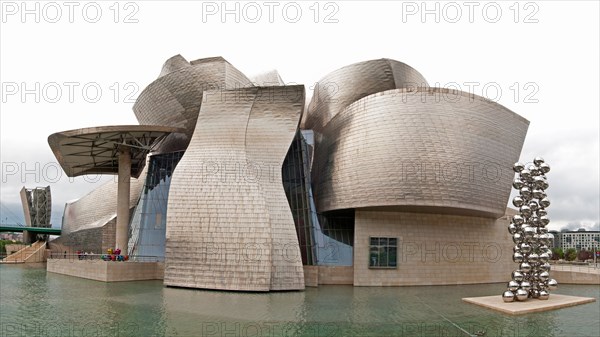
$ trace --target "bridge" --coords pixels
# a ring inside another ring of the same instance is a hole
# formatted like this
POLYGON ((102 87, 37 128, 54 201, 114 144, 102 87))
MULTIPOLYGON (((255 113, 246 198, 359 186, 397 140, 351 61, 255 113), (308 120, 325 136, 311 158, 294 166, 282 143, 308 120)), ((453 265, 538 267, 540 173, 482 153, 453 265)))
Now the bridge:
POLYGON ((12 226, 0 225, 0 232, 23 232, 25 231, 29 233, 45 234, 54 235, 61 235, 61 229, 57 228, 32 227, 16 226, 12 226))

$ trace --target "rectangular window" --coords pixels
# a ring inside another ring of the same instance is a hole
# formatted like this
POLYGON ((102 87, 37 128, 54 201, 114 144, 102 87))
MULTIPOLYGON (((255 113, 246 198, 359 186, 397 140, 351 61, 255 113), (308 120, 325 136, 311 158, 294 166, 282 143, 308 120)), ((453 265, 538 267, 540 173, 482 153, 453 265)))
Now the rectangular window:
POLYGON ((369 268, 397 268, 397 238, 379 237, 370 237, 369 254, 369 268))

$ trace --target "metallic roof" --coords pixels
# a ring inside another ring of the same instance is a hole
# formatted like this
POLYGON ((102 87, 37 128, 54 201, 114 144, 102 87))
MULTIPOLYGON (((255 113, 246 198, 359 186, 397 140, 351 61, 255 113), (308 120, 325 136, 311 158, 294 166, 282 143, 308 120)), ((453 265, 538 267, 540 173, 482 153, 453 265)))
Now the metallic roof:
POLYGON ((147 125, 122 125, 120 126, 107 126, 84 128, 54 133, 48 137, 48 142, 59 163, 69 178, 89 174, 118 174, 118 158, 119 148, 125 146, 131 150, 131 177, 138 177, 144 167, 146 155, 150 152, 169 134, 184 132, 181 128, 147 125))

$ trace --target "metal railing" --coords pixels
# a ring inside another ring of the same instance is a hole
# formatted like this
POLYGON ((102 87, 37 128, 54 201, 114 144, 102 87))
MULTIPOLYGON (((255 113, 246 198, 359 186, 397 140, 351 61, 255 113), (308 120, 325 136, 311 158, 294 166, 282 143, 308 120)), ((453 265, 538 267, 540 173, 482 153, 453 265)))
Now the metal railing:
MULTIPOLYGON (((106 256, 109 254, 82 253, 78 254, 66 253, 55 252, 51 252, 48 257, 48 259, 63 259, 75 261, 76 260, 99 261, 103 260, 102 256, 106 256)), ((163 262, 165 257, 159 256, 137 255, 128 255, 128 261, 109 261, 117 263, 121 262, 163 262)))
POLYGON ((592 263, 584 265, 580 264, 573 264, 562 263, 558 264, 551 264, 551 271, 563 271, 576 272, 596 274, 600 274, 600 263, 592 263))

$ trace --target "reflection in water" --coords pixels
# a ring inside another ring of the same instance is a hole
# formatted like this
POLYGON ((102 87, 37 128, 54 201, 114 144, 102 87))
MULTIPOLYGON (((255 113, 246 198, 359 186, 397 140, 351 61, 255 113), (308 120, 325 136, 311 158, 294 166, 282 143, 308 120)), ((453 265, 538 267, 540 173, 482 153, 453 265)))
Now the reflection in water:
MULTIPOLYGON (((43 264, 38 266, 22 265, 0 265, 0 336, 240 336, 465 336, 465 333, 485 332, 485 336, 600 336, 600 307, 597 302, 554 311, 518 316, 509 316, 462 302, 462 297, 481 296, 497 293, 503 284, 380 288, 376 287, 329 286, 309 288, 302 292, 256 293, 208 291, 163 287, 161 281, 106 283, 47 273, 43 264)), ((556 293, 600 298, 598 286, 576 285, 562 285, 556 293)))

